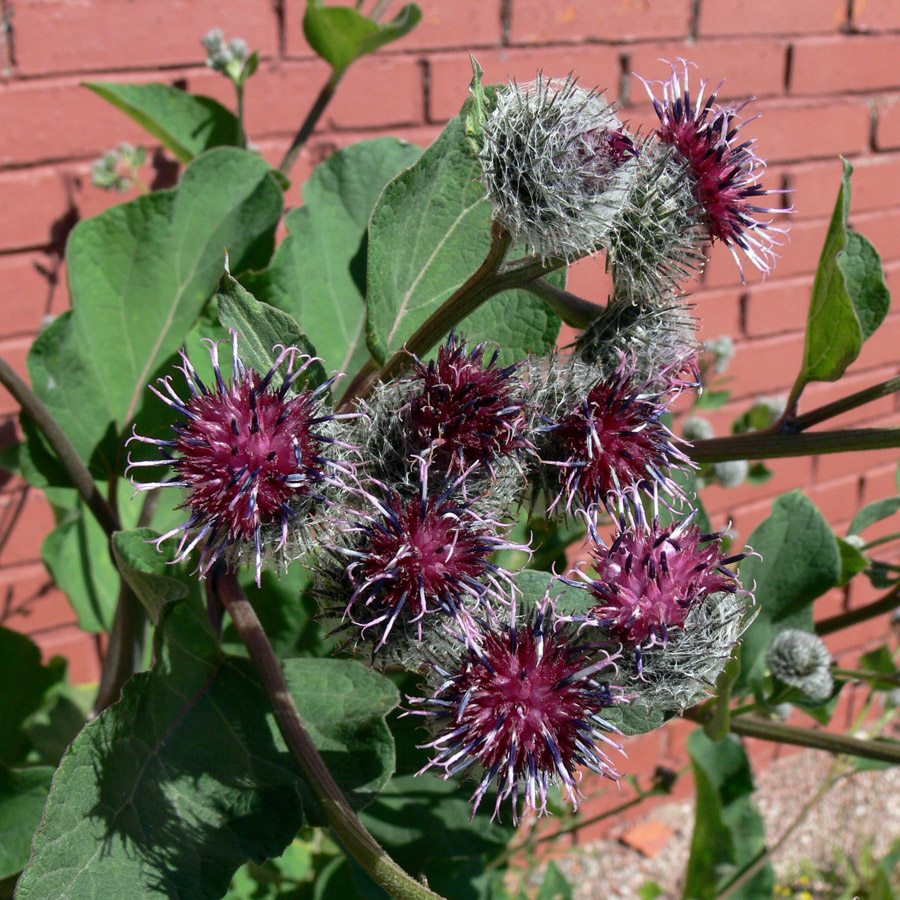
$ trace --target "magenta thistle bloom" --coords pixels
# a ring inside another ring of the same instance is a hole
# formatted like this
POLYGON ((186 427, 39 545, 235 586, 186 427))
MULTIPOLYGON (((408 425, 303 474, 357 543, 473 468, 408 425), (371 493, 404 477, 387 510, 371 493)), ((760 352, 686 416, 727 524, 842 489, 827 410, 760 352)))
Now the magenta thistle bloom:
POLYGON ((408 409, 410 425, 415 431, 422 449, 431 449, 434 464, 460 474, 476 464, 492 470, 493 461, 501 457, 509 457, 531 445, 524 433, 526 426, 526 404, 517 394, 519 382, 515 375, 519 365, 497 367, 497 350, 485 366, 485 343, 479 344, 467 352, 465 342, 452 333, 446 344, 440 347, 436 359, 426 363, 416 360, 413 383, 422 385, 410 398, 408 409))
POLYGON ((667 642, 670 630, 683 625, 691 608, 705 597, 718 592, 738 593, 740 585, 736 575, 725 566, 744 558, 744 553, 724 558, 720 546, 721 534, 702 534, 690 516, 676 525, 662 528, 658 519, 629 526, 623 524, 609 548, 598 541, 593 550, 595 578, 578 572, 599 601, 589 612, 588 620, 607 629, 612 637, 634 647, 667 642))
POLYGON ((743 277, 743 269, 735 248, 740 248, 751 262, 765 275, 774 267, 776 256, 773 247, 779 243, 777 236, 785 233, 785 229, 775 227, 769 219, 757 218, 784 211, 778 208, 757 205, 760 197, 781 191, 763 188, 758 182, 765 170, 765 163, 754 152, 755 140, 743 140, 740 134, 743 124, 739 114, 746 104, 724 107, 716 106, 717 88, 704 100, 707 81, 701 81, 697 99, 692 105, 687 64, 682 60, 681 73, 674 64, 670 79, 662 83, 662 100, 655 97, 648 82, 643 81, 661 123, 656 133, 662 143, 673 146, 686 165, 694 183, 694 192, 700 214, 712 242, 720 241, 731 249, 743 277))
POLYGON ((330 471, 347 471, 342 464, 321 456, 324 445, 339 443, 319 430, 319 426, 338 418, 323 413, 322 400, 333 379, 312 390, 291 391, 316 359, 302 354, 294 347, 283 349, 269 372, 263 376, 243 364, 238 354, 236 332, 233 338, 234 361, 232 381, 226 384, 219 365, 217 343, 209 341, 216 382, 214 387, 205 386, 185 353, 181 352, 183 372, 191 395, 183 400, 171 386, 171 375, 160 379, 163 391, 151 386, 153 392, 184 418, 173 426, 174 440, 158 440, 134 434, 131 439, 158 446, 162 452, 162 459, 129 462, 130 467, 171 466, 176 474, 168 481, 134 484, 138 492, 166 486, 189 491, 181 507, 191 509, 188 521, 158 538, 157 544, 180 534, 176 560, 184 560, 195 547, 201 546, 200 573, 204 576, 216 560, 224 557, 231 565, 241 561, 249 548, 260 578, 264 543, 269 531, 279 539, 278 549, 283 551, 288 541, 290 524, 302 512, 308 512, 313 502, 325 500, 320 491, 324 485, 335 481, 330 471), (285 361, 288 367, 278 388, 271 385, 285 361))
POLYGON ((550 508, 566 497, 566 509, 570 511, 577 496, 588 510, 604 505, 612 511, 618 501, 636 497, 637 491, 658 485, 670 497, 680 496, 680 490, 667 472, 672 465, 689 465, 689 460, 674 444, 674 435, 660 420, 669 403, 663 395, 647 391, 635 382, 634 372, 623 365, 613 377, 598 382, 572 411, 540 430, 550 433, 552 446, 543 456, 545 463, 559 467, 561 488, 550 508))
POLYGON ((431 495, 428 489, 427 467, 423 464, 420 494, 409 499, 388 490, 382 499, 363 490, 373 512, 361 515, 361 521, 346 530, 358 538, 351 547, 333 549, 353 559, 347 570, 353 589, 344 614, 364 632, 373 627, 382 631, 375 649, 382 648, 395 626, 406 638, 422 642, 424 627, 430 617, 443 614, 457 619, 463 629, 471 628, 471 615, 466 606, 467 599, 490 612, 490 602, 503 601, 514 588, 511 577, 489 559, 499 549, 529 549, 505 540, 499 523, 478 514, 471 503, 452 497, 456 484, 442 495, 431 495))
POLYGON ((573 627, 556 622, 552 605, 547 599, 529 615, 501 627, 485 627, 474 641, 459 636, 460 646, 456 657, 434 666, 431 698, 407 698, 418 707, 409 712, 431 718, 437 734, 426 746, 436 753, 422 771, 435 766, 444 770, 445 779, 476 766, 482 775, 473 797, 474 814, 492 783, 497 785, 495 816, 504 800, 511 799, 514 822, 518 822, 521 795, 524 812, 546 813, 547 792, 551 782, 559 782, 575 808, 580 800, 578 767, 583 766, 612 779, 618 775, 600 743, 619 748, 607 734, 618 730, 603 717, 603 710, 617 702, 612 688, 598 673, 615 666, 608 654, 579 640, 573 627))

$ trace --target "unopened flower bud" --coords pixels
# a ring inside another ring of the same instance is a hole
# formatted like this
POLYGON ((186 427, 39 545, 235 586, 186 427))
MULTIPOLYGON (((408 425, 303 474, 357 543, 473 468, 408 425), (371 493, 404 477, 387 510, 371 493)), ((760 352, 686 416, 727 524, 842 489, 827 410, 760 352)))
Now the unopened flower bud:
POLYGON ((768 651, 767 660, 772 675, 780 681, 800 690, 813 700, 825 702, 833 691, 833 681, 831 671, 831 655, 822 640, 812 633, 797 629, 787 629, 776 635, 768 651))
POLYGON ((749 473, 749 462, 745 460, 728 460, 719 462, 713 464, 713 472, 716 478, 723 487, 730 488, 736 487, 744 483, 749 473))

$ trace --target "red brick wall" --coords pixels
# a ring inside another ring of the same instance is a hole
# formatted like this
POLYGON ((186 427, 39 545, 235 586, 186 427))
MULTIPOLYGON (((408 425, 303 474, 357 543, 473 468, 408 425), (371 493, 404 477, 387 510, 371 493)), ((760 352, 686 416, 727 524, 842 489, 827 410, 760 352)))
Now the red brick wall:
MULTIPOLYGON (((720 434, 756 395, 786 392, 800 363, 805 307, 838 184, 841 153, 855 164, 852 222, 881 250, 890 287, 900 286, 900 4, 893 0, 481 0, 420 0, 425 16, 419 30, 352 68, 296 169, 288 205, 300 203, 300 187, 314 164, 336 148, 384 132, 426 145, 465 99, 470 73, 468 51, 475 50, 489 81, 577 72, 585 86, 605 86, 632 123, 651 123, 652 111, 634 71, 652 80, 667 76, 664 60, 691 59, 714 85, 724 77, 721 99, 755 98, 759 118, 746 127, 770 162, 768 184, 794 189, 791 236, 776 270, 764 284, 751 268, 744 286, 728 252, 714 252, 695 297, 706 338, 728 333, 737 341, 732 403, 713 416, 720 434)), ((139 127, 78 84, 85 79, 173 82, 231 104, 230 84, 204 66, 200 37, 212 26, 245 38, 264 58, 246 91, 250 140, 275 163, 326 76, 326 67, 309 53, 300 29, 305 0, 166 0, 0 0, 6 40, 0 48, 0 283, 3 287, 0 351, 23 374, 27 350, 45 314, 58 314, 67 304, 62 250, 72 224, 124 199, 91 186, 90 167, 96 156, 123 140, 152 145, 139 127)), ((39 557, 40 542, 52 525, 50 509, 39 493, 11 480, 0 487, 0 614, 4 623, 33 634, 47 653, 67 654, 76 680, 93 680, 99 672, 93 639, 78 632, 65 600, 48 580, 39 557)), ((895 492, 896 451, 772 462, 775 477, 762 488, 710 489, 705 498, 717 526, 731 520, 743 538, 767 515, 772 496, 802 486, 837 527, 845 525, 861 503, 895 492)), ((813 385, 804 398, 806 409, 896 374, 900 365, 900 311, 894 311, 840 385, 813 385)), ((661 752, 675 765, 684 759, 674 730, 634 744, 630 754, 649 771, 661 752)), ((598 302, 606 298, 602 262, 580 264, 570 278, 573 289, 598 302)), ((843 417, 841 424, 900 425, 895 396, 843 417)), ((884 620, 844 635, 835 648, 851 654, 886 630, 884 620)), ((0 443, 15 434, 15 404, 0 388, 0 443)), ((823 614, 868 600, 873 592, 860 586, 823 604, 823 614)))

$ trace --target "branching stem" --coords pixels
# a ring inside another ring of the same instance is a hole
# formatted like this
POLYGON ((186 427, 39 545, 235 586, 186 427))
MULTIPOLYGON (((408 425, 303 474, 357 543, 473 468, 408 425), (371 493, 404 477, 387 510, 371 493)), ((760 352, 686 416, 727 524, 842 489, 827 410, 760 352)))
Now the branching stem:
POLYGON ((279 729, 309 788, 332 829, 355 860, 394 900, 442 900, 439 896, 414 879, 393 861, 362 824, 331 775, 305 728, 274 651, 254 610, 241 589, 234 571, 212 574, 213 586, 232 620, 256 667, 274 712, 279 729))

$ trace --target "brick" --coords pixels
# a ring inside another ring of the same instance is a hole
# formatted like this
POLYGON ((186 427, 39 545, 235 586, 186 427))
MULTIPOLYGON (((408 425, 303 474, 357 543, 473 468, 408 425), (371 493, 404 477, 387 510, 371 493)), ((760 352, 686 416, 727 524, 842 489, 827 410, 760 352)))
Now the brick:
MULTIPOLYGON (((719 102, 724 102, 740 98, 780 95, 784 90, 787 42, 778 40, 742 40, 738 43, 730 40, 711 40, 698 42, 687 41, 641 44, 627 50, 630 71, 635 73, 630 80, 631 96, 643 98, 647 95, 644 86, 636 76, 639 75, 648 80, 669 78, 670 69, 662 60, 675 61, 683 58, 694 64, 689 70, 689 82, 696 92, 702 78, 708 80, 708 89, 713 90, 722 82, 718 95, 719 102)), ((658 86, 655 91, 658 97, 660 93, 658 86)))
POLYGON ((728 374, 734 378, 733 391, 735 398, 746 396, 755 397, 761 394, 771 394, 785 391, 793 381, 803 353, 803 335, 789 334, 743 342, 738 345, 738 351, 731 363, 728 374))
POLYGON ((807 318, 807 310, 813 282, 813 278, 804 276, 799 278, 771 280, 759 285, 753 285, 748 294, 746 322, 746 332, 748 336, 755 337, 793 331, 805 330, 807 318))
MULTIPOLYGON (((501 0, 482 0, 478 3, 452 2, 445 0, 423 0, 419 4, 423 14, 420 22, 412 32, 378 52, 391 52, 408 53, 412 51, 463 48, 467 52, 475 48, 498 45, 501 39, 501 0)), ((302 23, 307 0, 286 0, 285 10, 286 52, 288 56, 309 56, 312 52, 303 35, 302 23)), ((382 21, 388 21, 400 9, 398 4, 382 21)))
POLYGON ((686 0, 624 0, 599 7, 595 0, 570 0, 564 3, 547 3, 542 0, 513 0, 510 42, 516 44, 574 43, 592 39, 604 41, 626 41, 688 35, 691 15, 691 3, 686 0))
POLYGON ((885 262, 900 260, 900 213, 900 207, 871 213, 861 213, 850 218, 852 226, 872 242, 885 262))
MULTIPOLYGON (((850 471, 857 472, 861 474, 871 466, 878 467, 888 462, 896 462, 897 456, 897 449, 891 449, 871 451, 854 451, 843 453, 828 454, 814 457, 814 481, 819 482, 826 482, 850 471)), ((847 515, 852 516, 857 511, 857 503, 847 509, 847 515)))
POLYGON ((33 336, 41 329, 45 314, 57 315, 68 306, 64 279, 57 259, 45 253, 25 253, 0 257, 0 281, 9 300, 4 309, 0 338, 5 338, 29 335, 33 336))
POLYGON ((707 512, 712 516, 723 514, 730 516, 733 510, 737 510, 744 504, 767 498, 771 499, 783 493, 799 488, 806 488, 810 480, 811 466, 806 457, 767 460, 766 464, 773 473, 773 478, 761 485, 744 484, 734 488, 726 488, 719 485, 711 485, 704 488, 702 496, 707 512))
POLYGON ((605 257, 602 253, 596 256, 587 258, 576 263, 569 269, 567 285, 568 289, 579 296, 598 304, 605 305, 612 290, 612 281, 605 268, 605 257))
POLYGON ((652 820, 634 825, 623 834, 620 839, 623 843, 645 856, 651 858, 659 854, 665 847, 676 831, 661 821, 652 820))
POLYGON ((870 36, 851 36, 841 35, 795 41, 790 88, 791 94, 825 94, 885 90, 900 86, 900 74, 895 63, 900 47, 900 35, 870 36))
MULTIPOLYGON (((572 71, 584 87, 606 89, 606 97, 612 101, 618 100, 621 75, 618 49, 592 46, 582 49, 567 47, 549 47, 538 50, 514 48, 484 51, 476 55, 485 73, 484 80, 485 84, 506 82, 513 78, 522 83, 533 81, 538 71, 543 71, 547 77, 564 77, 572 71)), ((428 63, 430 83, 428 117, 430 121, 445 121, 458 113, 468 96, 468 88, 472 75, 471 64, 467 54, 455 53, 430 55, 428 63)))
POLYGON ((94 637, 71 626, 36 636, 45 661, 54 656, 62 656, 68 660, 69 666, 68 673, 70 681, 74 684, 86 684, 99 682, 100 674, 100 665, 97 655, 97 649, 94 637))
POLYGON ((805 0, 801 3, 784 3, 779 0, 709 0, 701 4, 699 31, 702 36, 717 35, 782 34, 787 35, 836 32, 846 23, 845 4, 840 0, 805 0))
POLYGON ((278 51, 277 20, 273 7, 254 0, 237 0, 224 4, 215 0, 170 0, 165 4, 134 2, 130 0, 17 0, 14 21, 17 70, 26 75, 157 67, 184 64, 203 64, 207 56, 200 39, 213 27, 222 28, 226 38, 243 37, 252 50, 257 50, 264 56, 272 56, 278 51))
POLYGON ((77 623, 76 616, 65 595, 55 587, 42 564, 30 564, 0 570, 0 601, 2 605, 2 616, 0 622, 5 627, 30 635, 37 635, 77 623))
POLYGON ((827 521, 836 521, 846 514, 846 510, 858 508, 861 492, 860 477, 855 473, 848 476, 838 480, 817 484, 805 491, 806 496, 815 503, 827 521))
POLYGON ((147 133, 129 118, 89 90, 69 79, 13 83, 0 91, 0 117, 5 122, 0 138, 0 165, 34 163, 63 158, 96 156, 123 140, 136 144, 147 141, 147 133))
POLYGON ((73 214, 77 216, 77 209, 73 204, 74 188, 65 171, 44 167, 37 169, 0 172, 0 249, 9 250, 47 246, 52 242, 55 224, 71 218, 73 214))
POLYGON ((698 337, 702 341, 713 339, 726 335, 736 338, 740 332, 740 297, 743 291, 733 288, 719 291, 702 290, 696 293, 689 293, 689 302, 693 309, 693 313, 700 323, 698 337))
POLYGON ((875 147, 879 150, 887 150, 900 148, 900 97, 894 96, 879 101, 876 105, 875 147))
MULTIPOLYGON (((49 504, 43 495, 33 489, 28 489, 8 539, 0 551, 0 568, 39 561, 41 540, 55 527, 53 514, 49 504)), ((8 517, 18 506, 18 498, 14 494, 0 495, 0 520, 6 522, 8 517)))
POLYGON ((900 8, 894 0, 858 0, 852 5, 853 13, 852 19, 854 28, 863 31, 875 31, 900 29, 900 8))
MULTIPOLYGON (((26 358, 32 342, 30 336, 24 336, 3 341, 0 345, 0 354, 22 378, 28 381, 26 358)), ((18 413, 19 405, 7 391, 4 387, 0 386, 0 414, 18 413)))

